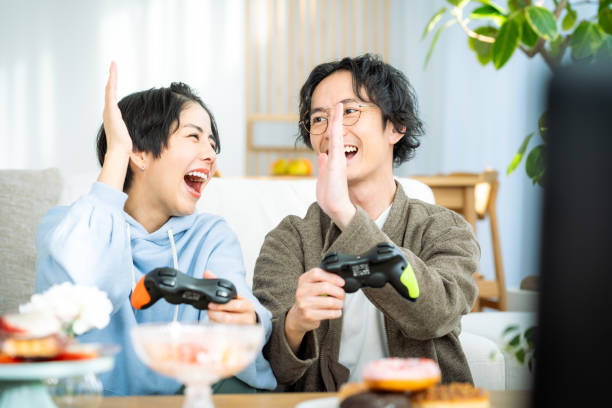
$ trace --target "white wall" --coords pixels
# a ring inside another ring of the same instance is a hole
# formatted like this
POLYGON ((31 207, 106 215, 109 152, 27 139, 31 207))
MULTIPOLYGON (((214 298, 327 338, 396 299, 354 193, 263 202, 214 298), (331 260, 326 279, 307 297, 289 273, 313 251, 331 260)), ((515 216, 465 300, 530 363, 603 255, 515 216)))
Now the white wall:
POLYGON ((94 145, 97 130, 101 123, 104 89, 110 60, 117 60, 119 67, 119 97, 138 90, 159 86, 167 86, 173 81, 182 81, 196 89, 215 115, 222 137, 222 154, 219 158, 219 165, 227 175, 242 175, 244 168, 244 36, 244 13, 242 0, 142 1, 66 1, 0 0, 0 147, 0 168, 40 168, 54 166, 70 171, 97 170, 94 145))
MULTIPOLYGON (((155 86, 166 86, 172 81, 183 81, 195 88, 214 113, 220 128, 222 145, 219 165, 225 175, 244 175, 245 134, 244 1, 185 0, 181 1, 142 0, 88 1, 0 0, 0 168, 41 168, 54 166, 66 171, 92 171, 97 169, 94 144, 97 129, 100 124, 108 65, 113 58, 119 65, 119 96, 155 86)), ((427 70, 422 69, 429 42, 419 40, 428 18, 446 1, 392 0, 391 63, 405 72, 416 90, 427 133, 415 159, 397 170, 399 175, 445 173, 455 171, 482 171, 487 165, 500 171, 501 183, 498 207, 504 262, 509 286, 517 286, 523 276, 536 272, 540 191, 527 180, 522 167, 509 177, 505 176, 505 169, 525 134, 533 130, 542 105, 542 87, 548 72, 542 62, 517 55, 501 71, 480 67, 468 47, 466 37, 455 26, 442 35, 427 70)), ((482 272, 490 276, 493 270, 488 224, 482 222, 478 231, 483 251, 482 272)))

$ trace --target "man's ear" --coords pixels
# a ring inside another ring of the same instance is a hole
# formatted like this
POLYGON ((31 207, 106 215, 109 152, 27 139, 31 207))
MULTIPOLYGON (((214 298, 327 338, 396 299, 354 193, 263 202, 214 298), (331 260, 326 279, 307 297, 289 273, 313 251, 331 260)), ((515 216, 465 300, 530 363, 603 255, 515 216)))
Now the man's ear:
POLYGON ((390 144, 396 144, 404 135, 406 130, 405 126, 402 126, 400 130, 397 130, 394 125, 391 121, 387 121, 385 132, 386 135, 390 144))
POLYGON ((147 167, 148 162, 147 158, 147 154, 145 152, 137 151, 133 151, 130 155, 130 167, 133 172, 140 171, 144 171, 147 167))

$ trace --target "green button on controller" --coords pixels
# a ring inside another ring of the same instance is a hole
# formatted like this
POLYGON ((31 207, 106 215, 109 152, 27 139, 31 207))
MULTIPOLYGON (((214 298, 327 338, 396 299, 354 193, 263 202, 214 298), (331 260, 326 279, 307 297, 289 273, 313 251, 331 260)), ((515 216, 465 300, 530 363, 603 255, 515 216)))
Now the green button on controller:
POLYGON ((400 277, 401 283, 407 288, 410 298, 414 299, 418 298, 419 294, 419 288, 417 280, 414 272, 409 262, 400 277))

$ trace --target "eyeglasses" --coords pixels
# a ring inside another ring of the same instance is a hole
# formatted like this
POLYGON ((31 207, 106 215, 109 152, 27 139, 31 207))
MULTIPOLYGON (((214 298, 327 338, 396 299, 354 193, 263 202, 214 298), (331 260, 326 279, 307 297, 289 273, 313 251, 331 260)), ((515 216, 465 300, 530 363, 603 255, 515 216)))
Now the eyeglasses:
MULTIPOLYGON (((306 112, 306 113, 300 122, 304 129, 312 135, 321 135, 327 130, 329 119, 329 115, 328 110, 320 110, 311 115, 310 112, 306 112)), ((345 126, 351 126, 357 123, 360 118, 362 111, 376 109, 376 106, 371 105, 349 104, 345 104, 343 108, 343 119, 342 124, 345 126)))

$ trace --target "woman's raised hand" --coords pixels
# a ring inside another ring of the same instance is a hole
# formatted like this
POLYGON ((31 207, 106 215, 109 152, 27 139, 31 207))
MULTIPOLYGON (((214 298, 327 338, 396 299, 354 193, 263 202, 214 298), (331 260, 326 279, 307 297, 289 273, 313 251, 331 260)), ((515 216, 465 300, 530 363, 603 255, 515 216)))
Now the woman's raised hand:
POLYGON ((105 102, 103 114, 103 124, 106 136, 107 148, 102 169, 98 178, 98 181, 122 191, 133 146, 132 141, 118 106, 116 93, 117 83, 117 67, 115 62, 111 62, 109 76, 105 92, 105 102))
POLYGON ((113 61, 110 66, 109 75, 105 91, 105 102, 103 114, 103 120, 107 143, 107 152, 120 152, 129 155, 132 151, 132 141, 127 128, 123 120, 117 101, 117 64, 113 61))

